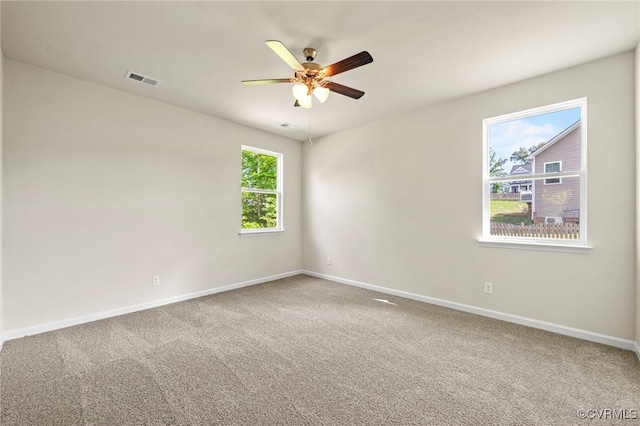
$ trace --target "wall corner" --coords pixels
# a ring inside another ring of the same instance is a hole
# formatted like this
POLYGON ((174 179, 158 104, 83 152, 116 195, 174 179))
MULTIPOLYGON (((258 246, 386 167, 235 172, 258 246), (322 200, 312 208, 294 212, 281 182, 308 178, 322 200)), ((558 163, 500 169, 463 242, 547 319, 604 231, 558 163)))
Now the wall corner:
POLYGON ((636 151, 636 239, 636 328, 636 338, 635 351, 640 361, 640 41, 635 50, 635 119, 636 139, 635 143, 636 151))

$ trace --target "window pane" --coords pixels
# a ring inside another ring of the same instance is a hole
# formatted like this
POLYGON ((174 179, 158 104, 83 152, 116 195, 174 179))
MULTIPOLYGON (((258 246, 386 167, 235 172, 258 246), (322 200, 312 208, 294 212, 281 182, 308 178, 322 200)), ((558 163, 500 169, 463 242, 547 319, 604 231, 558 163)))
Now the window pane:
POLYGON ((544 184, 545 179, 532 179, 532 192, 524 191, 519 193, 501 194, 491 194, 490 207, 490 236, 498 236, 538 238, 579 239, 580 203, 580 177, 564 177, 560 184, 548 186, 544 184))
POLYGON ((277 194, 270 194, 246 192, 242 192, 242 229, 261 228, 277 228, 277 194))
MULTIPOLYGON (((545 163, 544 165, 544 169, 545 173, 549 173, 560 172, 561 170, 561 163, 559 162, 556 162, 552 163, 545 163)), ((548 178, 550 179, 545 179, 545 184, 548 185, 554 184, 558 184, 562 182, 562 178, 548 178)))
MULTIPOLYGON (((488 126, 488 144, 489 158, 485 160, 489 166, 489 176, 493 177, 506 176, 514 176, 514 181, 518 175, 538 173, 565 171, 577 171, 582 169, 581 158, 581 148, 582 144, 580 123, 581 113, 581 107, 576 107, 563 110, 500 122, 488 126)), ((509 192, 509 185, 499 188, 494 184, 493 192, 509 192)))
POLYGON ((277 190, 277 157, 244 150, 242 152, 242 177, 241 186, 244 188, 251 188, 269 190, 277 190))
POLYGON ((545 172, 548 173, 560 172, 560 163, 558 162, 554 162, 556 163, 549 163, 545 164, 545 172))
MULTIPOLYGON (((484 120, 484 177, 485 181, 483 238, 493 239, 498 242, 535 242, 539 239, 570 240, 563 243, 569 245, 583 245, 587 243, 586 223, 581 223, 584 204, 581 183, 586 176, 583 161, 583 147, 587 145, 582 130, 586 125, 586 98, 575 100, 491 118, 484 120), (566 176, 557 177, 558 172, 566 176)), ((554 241, 553 245, 563 245, 562 241, 554 241)))

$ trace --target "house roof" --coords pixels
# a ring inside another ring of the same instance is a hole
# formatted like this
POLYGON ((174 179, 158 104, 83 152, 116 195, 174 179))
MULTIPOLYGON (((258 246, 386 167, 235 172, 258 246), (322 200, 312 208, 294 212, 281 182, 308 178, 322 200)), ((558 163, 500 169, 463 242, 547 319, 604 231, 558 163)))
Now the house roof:
POLYGON ((527 160, 532 160, 538 155, 546 150, 551 146, 563 138, 577 128, 581 126, 581 120, 578 120, 572 124, 551 139, 543 146, 527 157, 527 160))
POLYGON ((513 165, 511 170, 508 175, 528 174, 532 174, 532 166, 531 162, 526 164, 519 164, 513 165))

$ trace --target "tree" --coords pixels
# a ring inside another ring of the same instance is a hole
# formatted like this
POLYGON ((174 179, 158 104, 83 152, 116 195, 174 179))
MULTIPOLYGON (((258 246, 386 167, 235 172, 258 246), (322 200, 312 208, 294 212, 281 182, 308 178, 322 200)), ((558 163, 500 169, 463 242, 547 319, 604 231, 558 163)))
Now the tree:
POLYGON ((242 228, 271 228, 277 226, 277 195, 272 193, 256 192, 250 191, 253 189, 268 191, 273 191, 277 190, 277 157, 245 150, 242 150, 242 176, 241 185, 243 189, 242 196, 242 228))
POLYGON ((510 160, 516 163, 522 164, 526 164, 531 162, 526 158, 546 144, 546 142, 542 142, 537 145, 532 146, 528 148, 521 147, 516 151, 511 154, 510 160))
POLYGON ((531 154, 533 153, 542 147, 546 144, 546 142, 542 142, 537 145, 533 146, 529 148, 529 154, 531 154))
POLYGON ((510 158, 511 161, 515 163, 524 164, 528 163, 528 162, 527 158, 530 154, 529 150, 523 147, 520 147, 517 151, 513 152, 510 158))
MULTIPOLYGON (((505 176, 504 166, 507 161, 508 160, 500 158, 496 159, 496 153, 491 147, 489 150, 489 175, 492 177, 498 177, 505 176)), ((501 182, 495 182, 491 184, 491 192, 496 193, 503 192, 504 184, 501 182)))
POLYGON ((242 179, 241 184, 243 188, 250 188, 268 190, 277 190, 277 157, 269 155, 252 152, 247 150, 242 150, 242 179))

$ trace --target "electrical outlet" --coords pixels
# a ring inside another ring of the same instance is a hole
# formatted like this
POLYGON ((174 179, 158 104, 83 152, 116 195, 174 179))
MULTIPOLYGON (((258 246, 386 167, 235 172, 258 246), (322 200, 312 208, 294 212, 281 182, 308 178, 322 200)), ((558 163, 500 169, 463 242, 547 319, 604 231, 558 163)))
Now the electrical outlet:
POLYGON ((331 265, 331 257, 327 257, 327 261, 326 259, 327 265, 331 265))
POLYGON ((493 284, 491 283, 485 282, 484 285, 484 292, 488 294, 492 294, 493 292, 493 284))
POLYGON ((159 286, 160 284, 160 276, 158 275, 154 276, 152 276, 152 286, 159 286))

